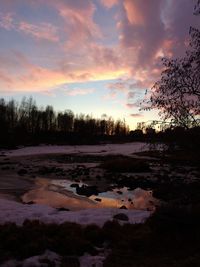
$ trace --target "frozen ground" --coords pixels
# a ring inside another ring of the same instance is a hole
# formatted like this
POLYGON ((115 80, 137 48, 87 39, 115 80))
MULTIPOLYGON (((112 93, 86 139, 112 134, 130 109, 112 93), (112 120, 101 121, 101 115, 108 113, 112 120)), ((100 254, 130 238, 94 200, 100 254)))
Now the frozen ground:
POLYGON ((15 150, 9 150, 1 151, 1 153, 10 157, 15 156, 26 156, 30 155, 49 154, 77 154, 82 153, 80 154, 102 155, 112 155, 116 154, 125 155, 130 155, 133 153, 139 152, 143 151, 148 150, 148 146, 146 143, 138 142, 132 142, 134 143, 114 144, 94 145, 72 146, 67 145, 67 146, 45 145, 44 145, 29 147, 20 148, 15 150))
POLYGON ((104 223, 109 220, 112 220, 114 215, 121 213, 123 213, 127 215, 129 219, 128 223, 141 223, 145 221, 152 213, 148 211, 134 210, 124 210, 113 208, 92 209, 88 209, 77 211, 60 211, 54 208, 45 205, 37 204, 33 204, 31 205, 19 203, 12 200, 4 199, 0 199, 0 224, 8 222, 14 222, 18 225, 22 225, 25 219, 34 220, 39 220, 45 223, 55 223, 59 224, 63 223, 67 221, 85 225, 90 224, 96 224, 102 227, 104 223))

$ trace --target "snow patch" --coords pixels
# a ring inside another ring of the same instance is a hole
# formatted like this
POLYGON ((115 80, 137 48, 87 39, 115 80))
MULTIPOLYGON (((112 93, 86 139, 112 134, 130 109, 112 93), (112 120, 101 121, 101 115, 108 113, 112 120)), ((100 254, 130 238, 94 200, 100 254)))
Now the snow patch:
POLYGON ((12 157, 13 156, 26 156, 30 155, 49 154, 60 154, 58 153, 67 154, 78 154, 83 153, 81 154, 102 155, 118 154, 125 155, 130 155, 133 153, 149 150, 148 146, 146 143, 140 142, 132 142, 134 143, 115 144, 93 145, 72 146, 68 145, 64 146, 50 145, 44 145, 20 148, 15 150, 3 151, 4 155, 12 157))
POLYGON ((3 224, 7 222, 13 222, 21 226, 26 219, 33 220, 38 220, 45 223, 53 223, 60 224, 66 222, 72 222, 85 225, 90 224, 95 224, 102 227, 107 220, 113 220, 113 216, 119 213, 123 213, 127 215, 129 219, 129 223, 142 223, 151 215, 151 211, 135 210, 123 210, 115 208, 102 208, 87 209, 76 211, 59 211, 56 209, 45 205, 37 204, 33 204, 31 205, 19 203, 15 201, 6 199, 0 199, 0 224, 3 224))
POLYGON ((80 263, 80 267, 103 267, 103 262, 106 258, 106 256, 102 254, 102 255, 91 256, 91 255, 86 253, 81 257, 79 259, 80 263))
POLYGON ((61 257, 57 254, 51 251, 47 250, 46 250, 44 254, 28 258, 23 261, 11 260, 7 261, 0 266, 3 267, 14 267, 18 266, 27 267, 39 267, 50 266, 44 263, 46 262, 53 264, 51 266, 59 267, 61 262, 61 257))

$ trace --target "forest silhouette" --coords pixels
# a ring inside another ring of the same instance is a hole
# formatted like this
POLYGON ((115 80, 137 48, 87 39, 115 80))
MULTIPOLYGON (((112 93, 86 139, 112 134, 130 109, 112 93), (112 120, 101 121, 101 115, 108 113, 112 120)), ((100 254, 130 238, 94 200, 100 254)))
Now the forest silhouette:
POLYGON ((78 114, 76 115, 70 110, 66 110, 62 112, 56 112, 53 107, 49 105, 44 108, 38 106, 31 96, 29 99, 24 97, 20 104, 14 100, 6 101, 4 99, 0 99, 0 122, 1 128, 0 135, 1 145, 9 146, 13 146, 17 144, 35 144, 43 142, 48 143, 67 143, 72 144, 74 143, 79 144, 86 143, 90 144, 94 143, 96 139, 93 137, 98 137, 99 140, 106 136, 127 136, 129 133, 129 128, 125 121, 120 119, 116 120, 104 114, 100 119, 95 118, 91 115, 78 114))

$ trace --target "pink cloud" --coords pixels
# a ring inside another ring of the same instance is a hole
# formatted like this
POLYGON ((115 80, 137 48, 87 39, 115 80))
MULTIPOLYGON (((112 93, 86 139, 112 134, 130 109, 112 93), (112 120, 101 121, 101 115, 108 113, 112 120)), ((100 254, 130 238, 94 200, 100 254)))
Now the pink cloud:
POLYGON ((18 21, 16 17, 13 13, 9 13, 5 14, 0 13, 0 27, 5 29, 6 30, 14 30, 20 32, 22 32, 36 39, 41 40, 41 39, 50 41, 54 42, 58 42, 59 39, 57 31, 57 27, 56 27, 50 23, 42 22, 33 24, 26 21, 18 21))
POLYGON ((107 85, 107 89, 108 88, 115 91, 115 90, 118 91, 127 91, 127 84, 126 83, 122 81, 119 81, 114 83, 110 83, 107 85))
MULTIPOLYGON (((32 63, 24 54, 14 51, 12 52, 0 57, 0 85, 1 91, 4 90, 24 92, 30 91, 33 92, 44 92, 52 90, 56 87, 69 83, 91 81, 103 80, 112 77, 114 78, 119 73, 110 71, 109 68, 106 70, 97 66, 96 68, 88 66, 85 68, 77 68, 76 70, 68 68, 67 70, 63 69, 58 66, 54 68, 46 67, 42 67, 38 65, 32 63)), ((85 91, 75 91, 70 94, 81 94, 85 91)), ((91 90, 86 92, 91 94, 91 90)))
POLYGON ((101 3, 107 8, 111 8, 115 5, 118 4, 119 0, 101 0, 101 3))
POLYGON ((124 3, 124 8, 126 12, 127 16, 127 18, 130 24, 140 25, 144 25, 145 21, 145 19, 142 13, 141 11, 140 13, 140 6, 141 0, 140 2, 138 1, 133 2, 132 0, 125 0, 124 3))
POLYGON ((134 103, 127 103, 126 106, 127 108, 131 109, 136 106, 135 105, 134 103))
POLYGON ((11 13, 3 14, 1 11, 0 14, 0 27, 6 29, 6 30, 10 30, 14 27, 13 22, 13 14, 11 13))
POLYGON ((56 42, 60 39, 59 38, 57 34, 57 27, 53 26, 52 24, 43 22, 38 24, 31 24, 27 22, 23 21, 19 23, 18 28, 17 30, 29 35, 37 39, 42 39, 54 42, 56 42))
POLYGON ((129 92, 127 97, 129 98, 127 99, 133 99, 135 96, 135 92, 129 92))
POLYGON ((92 1, 88 0, 75 0, 77 1, 71 0, 66 1, 60 0, 55 1, 53 0, 49 0, 48 3, 57 10, 59 14, 64 21, 65 25, 65 31, 68 36, 66 43, 66 49, 70 49, 76 46, 80 46, 81 42, 88 41, 97 38, 101 38, 101 31, 97 24, 94 22, 93 17, 95 10, 95 6, 92 1))
MULTIPOLYGON (((37 60, 33 50, 31 60, 26 57, 14 55, 10 56, 5 53, 5 63, 0 59, 0 82, 3 88, 10 88, 14 90, 43 90, 64 84, 80 81, 93 81, 111 79, 119 79, 119 81, 108 86, 109 96, 114 98, 119 91, 124 93, 128 101, 132 101, 137 90, 151 87, 159 77, 162 66, 159 59, 164 56, 178 56, 183 54, 190 25, 195 26, 198 19, 193 14, 194 1, 186 0, 169 1, 165 0, 101 0, 102 4, 109 10, 103 12, 112 12, 109 8, 118 5, 116 9, 116 30, 114 38, 112 34, 103 37, 101 27, 108 27, 102 24, 98 24, 95 15, 100 15, 96 1, 90 0, 29 0, 31 7, 52 9, 56 19, 52 18, 52 23, 34 21, 28 21, 19 17, 16 9, 25 2, 21 0, 5 0, 5 5, 8 12, 0 13, 0 27, 9 30, 14 30, 37 40, 47 40, 51 42, 57 42, 52 53, 48 59, 48 64, 42 62, 42 59, 37 60), (134 82, 125 84, 124 77, 134 82)), ((37 49, 42 56, 45 46, 38 45, 37 49)), ((129 107, 136 104, 128 103, 129 107)), ((46 48, 48 44, 44 43, 46 48)))

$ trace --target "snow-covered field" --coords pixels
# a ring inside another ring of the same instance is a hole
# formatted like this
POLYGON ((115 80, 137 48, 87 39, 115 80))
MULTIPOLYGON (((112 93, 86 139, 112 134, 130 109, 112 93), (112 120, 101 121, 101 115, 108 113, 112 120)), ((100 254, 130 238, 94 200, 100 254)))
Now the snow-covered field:
POLYGON ((3 151, 3 150, 0 152, 10 157, 15 156, 27 156, 31 155, 48 154, 76 154, 107 155, 119 154, 122 155, 130 155, 133 153, 139 152, 143 151, 148 150, 148 146, 146 143, 138 142, 132 142, 134 143, 114 144, 92 145, 72 146, 68 145, 66 146, 48 145, 44 145, 29 147, 25 147, 14 150, 7 150, 3 151))

